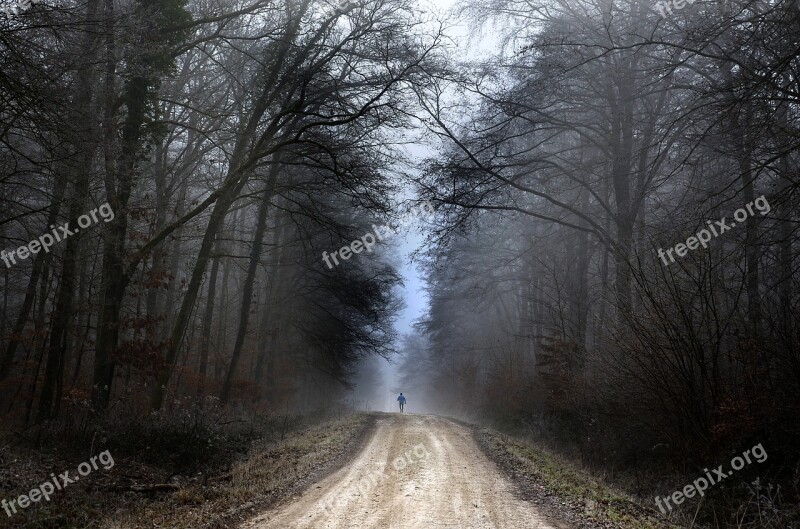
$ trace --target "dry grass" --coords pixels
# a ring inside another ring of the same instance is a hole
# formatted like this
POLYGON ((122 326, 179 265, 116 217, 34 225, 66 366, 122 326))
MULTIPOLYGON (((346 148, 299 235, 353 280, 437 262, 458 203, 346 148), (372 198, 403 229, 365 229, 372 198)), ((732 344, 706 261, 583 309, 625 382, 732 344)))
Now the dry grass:
MULTIPOLYGON (((35 529, 54 528, 150 529, 154 528, 175 529, 233 527, 240 520, 296 492, 328 470, 364 436, 374 422, 374 418, 363 413, 325 422, 319 425, 289 433, 283 441, 255 441, 245 455, 229 466, 227 471, 211 476, 201 474, 172 481, 179 483, 181 489, 173 493, 144 494, 135 492, 120 492, 118 485, 143 462, 127 458, 117 458, 117 466, 91 483, 76 485, 66 490, 52 503, 40 503, 8 519, 1 510, 0 527, 35 529)), ((12 493, 0 493, 1 497, 13 497, 12 493)))
POLYGON ((350 445, 358 440, 370 425, 370 417, 360 414, 333 421, 298 433, 278 443, 256 443, 246 458, 234 466, 229 475, 222 476, 222 482, 216 485, 200 484, 182 490, 164 502, 152 503, 143 509, 107 517, 98 526, 116 529, 139 529, 157 527, 176 529, 228 527, 231 522, 244 517, 298 491, 318 474, 324 472, 327 464, 345 452, 350 445))
POLYGON ((490 456, 503 468, 512 475, 521 487, 525 495, 551 506, 556 515, 568 510, 572 522, 579 527, 595 527, 625 529, 677 529, 678 526, 662 521, 652 509, 648 509, 633 498, 612 488, 573 466, 567 461, 557 455, 523 440, 517 439, 488 430, 480 430, 479 437, 481 444, 490 456))

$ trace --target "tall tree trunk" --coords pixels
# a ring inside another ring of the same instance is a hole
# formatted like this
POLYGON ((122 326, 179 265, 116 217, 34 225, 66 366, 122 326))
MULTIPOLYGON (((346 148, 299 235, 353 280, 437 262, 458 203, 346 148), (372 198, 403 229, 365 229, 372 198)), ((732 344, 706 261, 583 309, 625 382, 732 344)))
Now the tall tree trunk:
MULTIPOLYGON (((157 330, 158 325, 154 323, 161 314, 160 302, 161 298, 161 286, 164 280, 165 268, 165 254, 164 245, 160 245, 152 251, 150 269, 148 275, 148 288, 146 298, 146 312, 151 324, 149 340, 155 341, 158 335, 157 330)), ((165 227, 167 220, 167 212, 169 208, 169 199, 167 195, 166 174, 166 152, 163 139, 156 146, 154 154, 154 173, 153 178, 155 186, 155 219, 153 232, 158 233, 165 227)))
POLYGON ((216 236, 222 225, 226 215, 247 180, 243 177, 238 184, 230 189, 216 202, 210 218, 184 298, 172 329, 164 360, 164 365, 159 374, 151 398, 151 408, 155 411, 160 410, 168 383, 177 360, 179 352, 200 287, 216 236))
MULTIPOLYGON (((219 271, 220 259, 219 255, 215 255, 212 264, 208 281, 208 291, 205 310, 202 323, 201 341, 200 345, 199 384, 197 390, 197 396, 202 397, 205 393, 205 385, 207 376, 208 356, 210 345, 214 311, 216 296, 216 284, 219 271)), ((220 254, 220 242, 219 238, 215 244, 216 254, 220 254)))
MULTIPOLYGON (((284 85, 265 81, 263 90, 255 104, 249 117, 237 137, 224 190, 214 204, 210 218, 186 292, 168 341, 164 365, 160 372, 151 397, 151 408, 155 411, 162 407, 167 384, 171 376, 208 263, 216 236, 219 231, 230 208, 247 182, 253 165, 258 159, 271 153, 268 147, 283 128, 287 130, 281 139, 285 141, 291 128, 286 121, 298 121, 302 115, 294 112, 301 110, 302 104, 295 103, 292 112, 287 108, 275 114, 262 134, 256 136, 263 117, 271 106, 281 97, 288 103, 295 91, 306 87, 284 85)), ((272 69, 266 71, 266 79, 277 80, 280 69, 284 67, 284 61, 295 44, 303 18, 310 5, 309 0, 303 0, 295 12, 291 12, 286 34, 276 53, 272 69)))
POLYGON ((585 367, 586 355, 587 318, 588 310, 588 252, 589 248, 588 233, 583 230, 574 234, 577 240, 575 244, 575 265, 571 296, 571 315, 574 319, 575 331, 574 339, 575 343, 575 348, 574 352, 577 372, 582 372, 585 367))
POLYGON ((49 295, 49 290, 47 285, 47 281, 49 277, 49 270, 45 270, 41 277, 42 283, 40 289, 39 307, 37 313, 35 325, 35 336, 43 336, 40 343, 34 342, 34 351, 38 350, 39 353, 35 369, 28 385, 28 390, 26 402, 26 408, 25 423, 30 421, 41 365, 44 358, 48 335, 44 331, 46 324, 46 315, 47 299, 49 295))
MULTIPOLYGON (((104 169, 108 199, 114 198, 114 203, 109 202, 117 219, 123 213, 118 210, 118 201, 113 190, 113 176, 117 171, 117 157, 114 146, 116 135, 115 108, 117 96, 116 91, 116 72, 117 50, 116 51, 114 0, 104 0, 104 12, 103 27, 105 34, 105 48, 103 86, 103 113, 102 128, 104 169)), ((93 370, 92 402, 95 408, 104 409, 107 403, 107 397, 110 393, 110 381, 113 377, 113 367, 109 365, 110 359, 108 352, 109 343, 108 313, 112 308, 106 306, 113 294, 106 291, 114 286, 107 282, 107 269, 113 263, 105 258, 112 245, 113 234, 107 233, 104 241, 103 262, 101 270, 101 278, 100 307, 98 313, 98 323, 93 370)))
POLYGON ((783 338, 786 343, 790 343, 794 334, 794 328, 796 324, 792 309, 792 302, 794 298, 793 264, 794 260, 794 252, 792 248, 792 244, 794 227, 792 221, 795 210, 795 201, 791 192, 791 172, 788 154, 781 161, 781 170, 783 183, 781 195, 786 198, 777 214, 780 220, 779 229, 779 260, 780 280, 778 289, 781 308, 780 319, 783 338))
POLYGON ((78 337, 78 346, 76 349, 75 365, 72 377, 72 384, 74 385, 80 373, 84 352, 88 342, 93 311, 89 310, 89 305, 88 301, 91 296, 92 277, 94 276, 94 260, 92 260, 93 265, 91 271, 87 270, 88 266, 88 259, 83 259, 81 265, 79 290, 78 297, 79 301, 86 304, 82 309, 84 316, 78 323, 79 327, 84 329, 82 335, 78 337))
MULTIPOLYGON (((172 278, 169 286, 164 304, 165 310, 167 314, 172 314, 174 309, 176 293, 177 289, 181 283, 181 275, 179 272, 183 255, 183 240, 178 231, 177 233, 174 244, 171 249, 171 257, 168 266, 168 270, 172 278)), ((186 201, 188 190, 188 178, 183 178, 178 196, 176 208, 176 217, 180 218, 186 213, 186 201)), ((159 326, 159 339, 162 343, 168 338, 169 332, 169 325, 167 320, 159 326)))
POLYGON ((124 97, 128 113, 123 128, 120 163, 115 183, 113 175, 106 175, 106 190, 111 207, 115 214, 115 220, 108 225, 104 250, 102 277, 103 291, 94 366, 93 406, 97 409, 105 409, 109 400, 113 383, 115 364, 114 353, 119 341, 121 312, 127 286, 130 278, 126 273, 125 257, 128 222, 128 203, 131 195, 137 154, 139 149, 147 102, 149 81, 142 77, 133 77, 128 83, 124 97))
POLYGON ((275 215, 274 249, 271 253, 272 262, 267 274, 269 282, 268 295, 268 302, 265 308, 262 324, 264 331, 259 347, 259 353, 253 377, 256 385, 255 401, 261 401, 265 393, 265 389, 271 387, 271 381, 264 378, 264 373, 272 374, 276 352, 274 347, 276 336, 279 331, 275 316, 279 312, 274 309, 281 304, 277 297, 281 283, 279 277, 285 252, 285 248, 281 244, 287 230, 287 223, 279 223, 280 215, 275 215))
MULTIPOLYGON (((758 219, 752 215, 745 220, 745 235, 746 285, 748 300, 748 316, 753 337, 758 340, 761 334, 761 311, 759 269, 759 262, 758 219)), ((739 160, 742 182, 743 199, 745 204, 750 204, 755 200, 751 153, 748 151, 743 153, 739 160)))
POLYGON ((277 175, 280 169, 279 157, 277 155, 269 171, 268 180, 262 193, 261 200, 259 205, 257 223, 254 239, 249 258, 247 273, 243 290, 243 296, 236 339, 228 371, 222 388, 221 401, 223 405, 228 402, 234 377, 241 354, 245 339, 249 320, 250 310, 252 304, 253 290, 257 269, 260 262, 270 203, 274 190, 277 175))
MULTIPOLYGON (((72 316, 72 312, 80 244, 82 233, 75 227, 76 233, 65 241, 66 246, 63 258, 62 272, 57 293, 52 322, 45 374, 40 397, 37 419, 41 421, 52 417, 58 414, 63 384, 63 375, 67 352, 69 325, 72 316)), ((86 208, 86 198, 89 192, 88 175, 74 175, 79 181, 75 187, 70 212, 71 225, 75 225, 77 219, 86 208)))
POLYGON ((613 81, 617 86, 616 95, 611 108, 611 140, 613 160, 612 167, 612 178, 616 208, 616 223, 617 243, 614 253, 615 258, 616 290, 617 304, 621 321, 629 314, 632 307, 632 280, 630 259, 633 240, 633 229, 636 216, 631 195, 631 185, 633 145, 633 109, 634 103, 633 80, 630 74, 631 70, 628 64, 631 60, 621 56, 620 63, 626 65, 613 81))
MULTIPOLYGON (((0 381, 4 380, 8 375, 13 364, 19 341, 22 335, 35 299, 37 286, 41 272, 45 266, 45 262, 49 257, 49 253, 40 250, 34 257, 32 268, 25 295, 20 311, 12 328, 12 334, 0 360, 0 381)), ((63 196, 65 179, 57 177, 54 198, 48 215, 47 226, 53 225, 57 222, 60 205, 60 201, 63 196)))
MULTIPOLYGON (((220 260, 220 266, 224 268, 221 283, 221 293, 219 303, 219 310, 220 314, 218 318, 216 337, 216 351, 214 367, 214 380, 219 381, 223 379, 224 368, 222 360, 223 356, 219 353, 227 349, 227 325, 229 320, 228 315, 229 298, 230 288, 229 289, 231 271, 232 267, 230 262, 220 260)), ((219 244, 225 253, 229 250, 227 244, 219 244)), ((236 221, 235 214, 232 223, 235 227, 236 221)))
MULTIPOLYGON (((574 335, 570 337, 574 342, 574 357, 576 374, 584 371, 586 360, 586 344, 588 309, 589 235, 587 231, 573 231, 573 241, 574 268, 568 287, 568 291, 570 295, 570 318, 573 323, 574 335)), ((583 213, 589 214, 589 193, 581 189, 578 199, 578 206, 583 213)), ((577 219, 578 224, 585 225, 583 219, 577 219)))

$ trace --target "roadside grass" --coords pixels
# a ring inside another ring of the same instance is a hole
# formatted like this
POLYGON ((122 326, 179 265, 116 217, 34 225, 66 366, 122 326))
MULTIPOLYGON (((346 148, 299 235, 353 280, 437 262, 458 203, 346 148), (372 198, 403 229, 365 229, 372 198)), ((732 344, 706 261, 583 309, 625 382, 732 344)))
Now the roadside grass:
POLYGON ((576 468, 558 455, 523 440, 518 439, 487 429, 480 429, 478 433, 480 443, 489 455, 518 482, 526 496, 544 501, 545 505, 551 504, 555 515, 563 508, 569 509, 573 521, 584 527, 597 527, 627 529, 680 529, 678 526, 659 519, 656 512, 644 506, 635 499, 602 483, 588 474, 576 468))
MULTIPOLYGON (((62 528, 144 529, 156 527, 166 529, 211 529, 236 526, 240 521, 301 490, 320 476, 329 471, 361 442, 374 423, 375 415, 355 414, 309 426, 281 432, 282 440, 269 435, 254 440, 237 452, 225 452, 230 459, 227 464, 215 465, 215 471, 168 477, 160 489, 151 491, 146 487, 162 481, 150 479, 145 483, 131 477, 163 475, 164 466, 154 466, 146 453, 115 455, 116 466, 108 471, 100 471, 60 492, 51 502, 40 502, 9 518, 0 510, 0 527, 33 529, 62 528), (145 491, 134 489, 143 484, 145 491)), ((25 492, 18 487, 5 491, 0 486, 0 497, 12 498, 25 492)), ((45 479, 49 473, 39 465, 35 473, 45 479)), ((53 469, 58 469, 61 462, 51 463, 53 469)))

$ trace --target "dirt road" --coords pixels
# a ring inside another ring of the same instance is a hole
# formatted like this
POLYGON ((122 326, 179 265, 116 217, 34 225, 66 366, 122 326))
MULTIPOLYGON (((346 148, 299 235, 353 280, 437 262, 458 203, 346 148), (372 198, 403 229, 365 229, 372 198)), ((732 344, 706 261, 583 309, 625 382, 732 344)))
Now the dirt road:
POLYGON ((342 529, 346 528, 381 529, 477 528, 520 529, 562 529, 566 527, 547 520, 530 505, 514 495, 512 483, 481 452, 468 429, 443 418, 423 415, 395 414, 379 420, 375 434, 361 453, 348 465, 312 486, 301 496, 244 524, 241 529, 342 529))

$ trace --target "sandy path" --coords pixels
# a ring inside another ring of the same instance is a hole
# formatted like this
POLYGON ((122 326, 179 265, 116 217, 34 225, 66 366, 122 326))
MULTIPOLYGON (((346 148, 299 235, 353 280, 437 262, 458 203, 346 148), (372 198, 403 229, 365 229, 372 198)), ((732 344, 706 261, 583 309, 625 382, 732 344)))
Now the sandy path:
POLYGON ((329 529, 360 528, 390 529, 467 528, 554 529, 561 526, 548 521, 534 510, 533 506, 514 496, 512 483, 481 452, 468 429, 440 417, 420 415, 396 414, 379 420, 375 435, 352 463, 312 486, 299 498, 253 519, 243 525, 241 529, 286 529, 290 528, 329 529))

